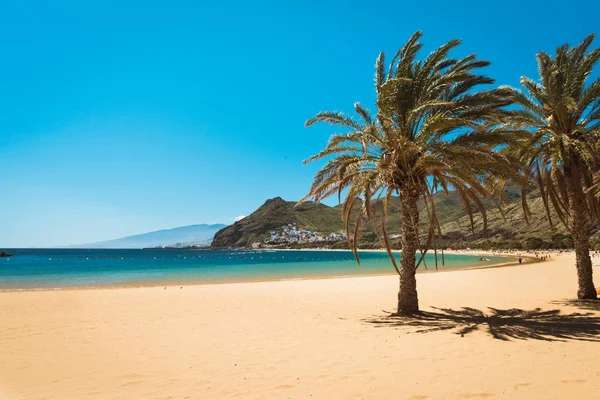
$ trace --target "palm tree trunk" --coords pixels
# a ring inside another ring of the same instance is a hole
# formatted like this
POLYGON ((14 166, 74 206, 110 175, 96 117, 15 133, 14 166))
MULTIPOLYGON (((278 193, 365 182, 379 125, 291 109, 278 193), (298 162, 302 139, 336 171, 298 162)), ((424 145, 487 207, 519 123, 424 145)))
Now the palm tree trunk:
POLYGON ((578 238, 574 232, 574 244, 576 255, 576 264, 578 279, 578 288, 577 297, 580 299, 597 299, 597 293, 593 281, 593 273, 591 259, 589 253, 589 235, 578 238))
POLYGON ((413 314, 419 311, 416 278, 415 273, 416 257, 416 253, 418 249, 418 228, 419 216, 417 203, 418 199, 418 193, 416 188, 407 188, 400 191, 402 225, 402 251, 399 284, 398 301, 398 315, 408 315, 413 314))
POLYGON ((576 258, 576 265, 578 280, 578 288, 577 297, 580 299, 596 299, 597 295, 593 280, 592 262, 589 253, 591 230, 588 213, 585 202, 585 195, 580 187, 577 171, 570 177, 566 179, 566 186, 569 199, 569 203, 570 229, 573 236, 576 258))

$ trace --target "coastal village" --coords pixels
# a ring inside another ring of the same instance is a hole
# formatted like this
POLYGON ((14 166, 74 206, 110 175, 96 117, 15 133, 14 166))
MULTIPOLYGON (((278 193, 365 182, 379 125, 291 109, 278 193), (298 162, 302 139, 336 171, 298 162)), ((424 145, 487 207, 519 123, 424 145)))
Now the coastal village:
POLYGON ((271 235, 264 239, 264 245, 285 244, 300 244, 326 242, 332 242, 346 239, 347 237, 345 232, 335 232, 327 234, 322 234, 318 232, 311 231, 305 228, 299 228, 296 223, 293 223, 282 226, 280 229, 268 232, 271 235))

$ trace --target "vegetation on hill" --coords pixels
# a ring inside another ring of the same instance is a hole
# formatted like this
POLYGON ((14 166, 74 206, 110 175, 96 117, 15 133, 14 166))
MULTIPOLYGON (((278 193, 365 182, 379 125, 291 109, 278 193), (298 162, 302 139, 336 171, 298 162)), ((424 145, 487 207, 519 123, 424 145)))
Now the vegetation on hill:
POLYGON ((296 202, 289 202, 277 197, 267 201, 253 213, 229 226, 222 229, 216 233, 211 246, 216 248, 235 247, 250 247, 255 243, 263 243, 264 239, 268 237, 270 231, 276 230, 287 224, 294 224, 317 232, 326 233, 337 232, 344 228, 338 210, 323 204, 308 202, 295 207, 296 202))
MULTIPOLYGON (((484 202, 487 208, 488 226, 488 234, 483 234, 481 214, 475 212, 473 216, 475 229, 471 231, 470 220, 458 195, 454 191, 448 194, 438 193, 433 196, 439 216, 443 238, 442 244, 446 247, 457 248, 475 247, 482 248, 572 248, 567 239, 563 244, 562 239, 568 238, 568 231, 561 225, 551 227, 546 216, 542 200, 537 192, 532 192, 527 196, 531 213, 528 224, 525 220, 521 200, 520 189, 514 186, 508 186, 504 193, 509 202, 503 209, 504 217, 491 200, 484 202)), ((341 217, 341 207, 314 203, 309 201, 296 206, 296 202, 284 200, 279 197, 267 201, 253 213, 241 220, 217 232, 211 246, 215 248, 249 248, 255 243, 261 243, 269 236, 269 232, 288 224, 296 224, 300 227, 324 234, 343 231, 345 227, 341 217)), ((390 200, 388 222, 390 235, 401 234, 400 204, 396 196, 390 200)), ((361 248, 381 248, 382 244, 370 225, 366 224, 361 231, 361 248)), ((348 243, 344 240, 338 242, 295 245, 283 244, 279 247, 319 247, 348 248, 348 243)), ((424 202, 420 200, 419 207, 421 214, 426 214, 424 202)), ((390 242, 394 248, 400 248, 400 241, 396 239, 390 242)), ((600 249, 600 239, 595 239, 593 243, 600 249)), ((421 229, 426 226, 422 221, 421 229)))

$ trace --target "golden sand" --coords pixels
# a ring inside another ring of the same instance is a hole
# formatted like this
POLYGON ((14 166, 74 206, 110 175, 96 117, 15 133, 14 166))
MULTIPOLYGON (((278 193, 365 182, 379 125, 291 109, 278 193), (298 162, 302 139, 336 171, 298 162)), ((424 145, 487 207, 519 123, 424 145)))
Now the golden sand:
MULTIPOLYGON (((12 292, 0 293, 0 399, 212 399, 217 398, 284 399, 543 399, 600 398, 600 343, 600 306, 596 304, 574 304, 564 301, 576 293, 576 279, 573 256, 566 255, 541 263, 492 269, 423 274, 417 276, 421 308, 434 313, 425 321, 397 321, 384 318, 387 311, 394 311, 398 280, 395 276, 154 288, 12 292), (451 314, 430 307, 449 308, 459 312, 451 314), (529 310, 542 309, 528 314, 510 309, 529 310), (560 309, 561 315, 543 312, 560 309), (591 313, 568 317, 572 313, 591 313)), ((600 282, 600 268, 596 268, 596 282, 600 282)))

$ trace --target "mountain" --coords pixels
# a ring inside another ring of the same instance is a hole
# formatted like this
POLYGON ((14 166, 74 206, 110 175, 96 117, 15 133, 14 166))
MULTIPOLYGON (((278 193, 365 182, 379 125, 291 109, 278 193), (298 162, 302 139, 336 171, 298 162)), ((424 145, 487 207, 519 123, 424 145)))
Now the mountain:
POLYGON ((169 246, 206 245, 210 244, 216 232, 227 226, 223 224, 198 224, 193 225, 161 230, 105 241, 72 246, 78 248, 141 248, 165 246, 169 246))
MULTIPOLYGON (((542 199, 537 192, 527 193, 528 203, 533 214, 528 224, 522 210, 520 189, 514 186, 508 186, 505 193, 508 203, 503 207, 504 217, 492 201, 484 201, 488 220, 488 230, 484 235, 482 217, 478 212, 474 214, 475 231, 471 230, 469 218, 462 199, 456 192, 444 193, 435 193, 434 200, 444 239, 445 244, 463 242, 476 243, 484 241, 506 242, 511 241, 522 241, 534 238, 549 241, 554 237, 566 234, 566 230, 558 223, 558 219, 553 215, 554 227, 550 227, 543 205, 542 199)), ((249 247, 258 242, 262 243, 271 231, 281 230, 284 225, 297 224, 298 230, 302 228, 325 235, 344 230, 340 206, 333 207, 312 202, 306 202, 296 207, 296 202, 286 201, 279 197, 267 201, 253 213, 241 220, 216 232, 211 247, 215 248, 234 247, 249 247)), ((394 197, 390 201, 388 223, 389 235, 398 235, 401 231, 399 199, 394 197)), ((373 233, 369 223, 361 231, 361 247, 380 247, 377 235, 373 233)), ((422 228, 425 228, 427 213, 425 202, 420 202, 422 228)))
POLYGON ((255 242, 262 242, 264 238, 268 236, 269 232, 280 228, 284 225, 295 223, 308 229, 325 233, 335 232, 344 228, 340 216, 339 209, 312 202, 307 202, 295 207, 295 202, 284 201, 280 196, 267 201, 258 209, 250 215, 221 230, 215 234, 211 247, 249 247, 255 242))

